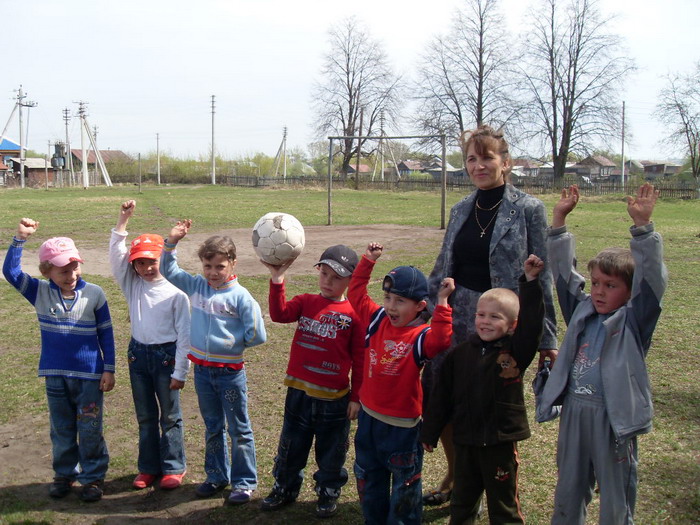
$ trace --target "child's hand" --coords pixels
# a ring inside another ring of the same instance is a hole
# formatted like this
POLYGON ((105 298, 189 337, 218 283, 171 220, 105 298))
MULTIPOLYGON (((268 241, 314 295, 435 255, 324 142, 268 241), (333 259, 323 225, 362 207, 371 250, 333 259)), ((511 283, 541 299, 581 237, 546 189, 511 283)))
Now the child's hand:
POLYGON ((448 298, 455 289, 455 284, 453 278, 446 277, 442 280, 438 289, 438 305, 446 306, 448 298))
POLYGON ((347 408, 347 418, 350 420, 356 420, 358 417, 361 406, 359 402, 351 401, 350 401, 347 408))
POLYGON ((29 218, 22 218, 19 223, 17 231, 17 238, 20 239, 25 240, 34 233, 35 233, 39 226, 39 222, 29 218))
POLYGON ((540 273, 544 268, 544 262, 540 258, 533 254, 530 254, 526 261, 524 263, 524 270, 525 276, 527 281, 531 281, 537 278, 540 273))
POLYGON ((115 228, 116 231, 122 233, 126 231, 126 227, 130 218, 133 214, 135 210, 136 202, 133 200, 128 200, 121 204, 120 211, 116 227, 115 228))
POLYGON ((434 448, 433 446, 426 443, 422 443, 423 449, 428 452, 433 452, 434 448))
POLYGON ((115 384, 115 377, 113 372, 103 372, 102 376, 101 376, 99 389, 104 392, 109 392, 114 388, 115 384))
POLYGON ((281 265, 273 265, 264 261, 265 260, 260 259, 260 262, 270 271, 271 277, 271 281, 275 284, 280 284, 284 282, 286 270, 290 267, 294 260, 288 261, 281 265))
POLYGON ((136 202, 135 200, 129 200, 122 203, 120 211, 120 215, 130 218, 133 214, 135 210, 136 202))
POLYGON ((175 244, 185 237, 191 227, 192 223, 191 219, 179 220, 176 225, 172 228, 168 238, 168 244, 175 244))
POLYGON ((562 189, 561 198, 554 207, 553 212, 553 218, 552 227, 557 228, 565 225, 566 217, 576 206, 580 198, 579 190, 577 185, 573 185, 568 188, 568 192, 566 188, 562 189))
POLYGON ((383 245, 375 242, 372 242, 368 244, 365 254, 367 258, 373 261, 378 260, 381 255, 383 251, 383 245))
POLYGON ((171 378, 170 387, 169 385, 170 390, 179 390, 184 388, 186 382, 171 378))
POLYGON ((649 183, 644 183, 637 191, 636 197, 627 196, 627 209, 630 216, 633 219, 635 226, 642 226, 650 223, 653 210, 659 195, 659 191, 654 189, 654 186, 649 183))

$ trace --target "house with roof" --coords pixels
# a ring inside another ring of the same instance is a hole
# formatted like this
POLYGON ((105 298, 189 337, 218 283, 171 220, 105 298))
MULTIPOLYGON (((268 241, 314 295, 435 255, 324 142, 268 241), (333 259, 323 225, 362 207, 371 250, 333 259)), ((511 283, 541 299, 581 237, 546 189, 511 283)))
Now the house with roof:
POLYGON ((526 158, 516 158, 512 160, 512 171, 522 176, 536 178, 539 174, 539 170, 542 164, 534 159, 526 158))
MULTIPOLYGON (((610 179, 616 167, 616 164, 608 158, 601 155, 596 155, 594 156, 589 156, 575 164, 574 167, 578 175, 583 176, 587 176, 592 180, 610 179)), ((618 179, 619 177, 619 170, 618 172, 618 179)))
MULTIPOLYGON (((360 175, 367 175, 372 173, 372 169, 368 164, 359 163, 359 171, 360 175)), ((358 167, 356 163, 352 162, 349 166, 347 172, 348 175, 354 175, 358 167)))
POLYGON ((413 173, 419 173, 424 171, 424 165, 422 161, 416 160, 404 160, 399 162, 397 167, 400 177, 404 177, 409 175, 413 173))
MULTIPOLYGON (((24 161, 25 185, 29 187, 41 187, 47 185, 47 175, 49 185, 53 185, 54 181, 54 171, 49 162, 42 158, 26 158, 24 161)), ((9 159, 11 172, 17 175, 13 183, 20 181, 21 161, 19 157, 13 157, 9 159)), ((5 181, 9 183, 9 178, 5 181)))
MULTIPOLYGON (((99 150, 101 158, 106 165, 111 163, 120 162, 130 162, 133 160, 126 154, 119 150, 99 150)), ((71 148, 71 155, 74 169, 79 172, 82 168, 83 162, 83 154, 82 149, 75 149, 71 148)), ((88 169, 94 169, 96 162, 96 156, 94 150, 87 150, 87 161, 88 169)))
POLYGON ((661 178, 668 177, 680 173, 682 165, 674 163, 656 163, 648 161, 642 161, 644 168, 644 176, 646 180, 655 180, 661 178))

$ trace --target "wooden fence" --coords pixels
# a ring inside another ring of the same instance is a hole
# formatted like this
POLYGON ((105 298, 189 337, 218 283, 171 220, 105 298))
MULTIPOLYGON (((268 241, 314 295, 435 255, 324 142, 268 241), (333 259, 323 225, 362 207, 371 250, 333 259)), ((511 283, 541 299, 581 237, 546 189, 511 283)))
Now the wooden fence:
MULTIPOLYGON (((230 176, 217 176, 217 182, 224 185, 248 187, 312 187, 323 188, 327 187, 327 178, 315 177, 276 177, 230 176)), ((404 178, 397 181, 359 180, 359 189, 372 189, 386 191, 421 191, 438 192, 441 188, 441 182, 431 179, 404 178)), ((663 198, 695 199, 700 197, 700 190, 692 184, 674 183, 660 181, 654 183, 663 198)), ((578 185, 581 193, 587 196, 632 193, 637 183, 629 183, 625 189, 618 183, 605 182, 582 185, 578 185)), ((565 180, 556 182, 552 181, 534 181, 516 182, 515 186, 530 194, 548 194, 561 191, 562 187, 568 186, 570 182, 565 180)), ((471 193, 475 188, 471 181, 459 180, 447 181, 446 190, 466 194, 471 193)), ((351 179, 343 179, 334 176, 333 187, 337 189, 342 188, 355 189, 355 181, 351 179)))

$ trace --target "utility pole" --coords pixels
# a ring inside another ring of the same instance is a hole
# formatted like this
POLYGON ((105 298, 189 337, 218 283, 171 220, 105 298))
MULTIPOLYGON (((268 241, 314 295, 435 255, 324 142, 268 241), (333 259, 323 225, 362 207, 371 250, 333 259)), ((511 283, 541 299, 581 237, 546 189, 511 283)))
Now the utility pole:
POLYGON ((358 136, 357 157, 356 164, 355 185, 355 189, 358 190, 360 186, 359 184, 360 168, 360 161, 362 140, 363 114, 363 108, 360 108, 360 118, 358 136))
POLYGON ((48 155, 45 156, 45 183, 46 189, 48 192, 49 187, 48 166, 49 162, 48 160, 51 155, 51 142, 49 139, 48 144, 48 155))
POLYGON ((622 103, 622 135, 621 154, 622 160, 621 181, 623 193, 625 188, 625 100, 622 103))
POLYGON ((287 141, 287 126, 284 126, 283 131, 283 157, 284 161, 283 170, 283 179, 285 179, 286 181, 287 167, 286 145, 287 141))
POLYGON ((216 168, 215 145, 215 95, 211 95, 211 115, 212 127, 211 150, 211 160, 212 164, 211 181, 212 185, 216 185, 216 168))
POLYGON ((85 102, 81 101, 79 103, 78 101, 79 107, 78 113, 81 120, 81 139, 82 161, 82 172, 83 186, 86 190, 89 186, 89 181, 88 164, 87 151, 85 141, 85 130, 84 121, 86 114, 85 102))
POLYGON ((64 108, 63 113, 63 119, 65 123, 66 133, 66 144, 67 162, 69 170, 69 181, 71 186, 75 184, 75 176, 73 168, 72 158, 72 154, 70 146, 69 132, 70 112, 68 108, 64 108))
POLYGON ((17 97, 17 105, 19 112, 19 123, 20 145, 20 174, 21 188, 25 188, 25 180, 24 165, 26 158, 25 143, 25 139, 23 127, 23 115, 22 108, 25 107, 29 108, 37 106, 37 102, 25 101, 26 96, 23 91, 22 86, 20 84, 17 97))
POLYGON ((157 166, 157 185, 161 185, 160 172, 160 160, 159 139, 159 133, 156 133, 156 144, 157 166))
MULTIPOLYGON (((97 137, 98 128, 95 124, 93 127, 93 145, 95 153, 95 159, 97 159, 98 154, 97 137)), ((98 165, 96 160, 94 165, 94 169, 92 183, 93 185, 97 185, 98 181, 99 181, 97 173, 98 173, 98 165)))

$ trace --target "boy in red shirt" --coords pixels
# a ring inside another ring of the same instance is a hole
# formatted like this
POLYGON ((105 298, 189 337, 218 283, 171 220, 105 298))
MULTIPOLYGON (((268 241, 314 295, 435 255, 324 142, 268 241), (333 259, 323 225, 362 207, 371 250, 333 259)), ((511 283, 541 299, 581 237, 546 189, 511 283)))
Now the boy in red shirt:
POLYGON ((362 320, 368 323, 367 345, 360 399, 362 407, 355 439, 356 459, 354 468, 365 524, 384 524, 389 523, 420 524, 422 515, 422 487, 421 478, 423 451, 419 438, 421 423, 422 394, 420 371, 424 362, 450 346, 452 334, 452 310, 446 301, 456 286, 450 277, 442 281, 431 325, 424 323, 420 315, 427 307, 428 290, 426 277, 413 266, 399 266, 386 275, 382 284, 384 295, 383 307, 372 301, 367 292, 367 286, 375 263, 383 251, 381 244, 371 242, 351 278, 348 295, 350 302, 362 320))
POLYGON ((286 377, 284 383, 288 387, 285 405, 284 421, 273 471, 275 483, 271 492, 261 503, 261 509, 268 511, 276 510, 296 500, 303 480, 303 473, 314 437, 316 441, 315 454, 318 469, 314 476, 318 498, 316 513, 319 517, 329 517, 337 513, 337 500, 349 476, 344 466, 349 440, 350 420, 356 419, 360 408, 359 391, 362 378, 365 327, 346 298, 345 293, 358 260, 357 254, 346 246, 337 244, 324 251, 318 263, 320 294, 301 294, 287 301, 285 294, 285 273, 291 262, 276 267, 261 261, 270 271, 269 311, 272 321, 283 323, 298 322, 292 343, 286 377), (352 381, 347 379, 352 370, 352 381))

